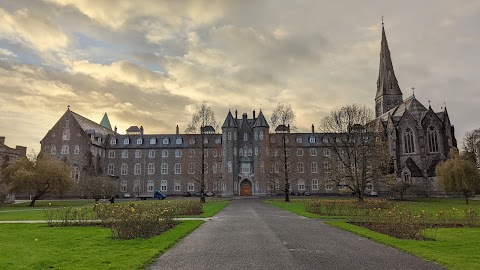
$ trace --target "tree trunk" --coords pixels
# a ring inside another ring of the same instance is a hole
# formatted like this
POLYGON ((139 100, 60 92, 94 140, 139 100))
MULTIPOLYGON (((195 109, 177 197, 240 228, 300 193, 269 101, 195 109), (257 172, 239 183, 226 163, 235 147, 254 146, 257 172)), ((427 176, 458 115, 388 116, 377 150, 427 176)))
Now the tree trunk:
POLYGON ((463 193, 464 193, 466 204, 470 204, 469 203, 468 196, 469 198, 468 194, 469 196, 468 191, 464 191, 463 193))
POLYGON ((288 183, 285 183, 285 202, 290 202, 289 198, 289 194, 288 183))
POLYGON ((29 207, 34 207, 36 200, 38 199, 46 193, 44 192, 40 192, 42 193, 37 193, 32 199, 32 200, 28 206, 29 207))
POLYGON ((200 201, 201 203, 205 203, 206 202, 205 197, 205 147, 204 142, 205 138, 204 137, 204 133, 203 128, 204 130, 204 125, 202 125, 201 130, 201 166, 200 193, 200 201))

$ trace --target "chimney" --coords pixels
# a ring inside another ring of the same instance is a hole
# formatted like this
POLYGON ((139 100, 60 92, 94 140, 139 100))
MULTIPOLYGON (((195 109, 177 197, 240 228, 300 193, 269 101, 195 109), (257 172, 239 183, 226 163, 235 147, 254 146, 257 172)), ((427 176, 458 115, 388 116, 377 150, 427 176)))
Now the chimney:
POLYGON ((257 119, 256 118, 256 114, 254 109, 253 111, 253 120, 257 119))
POLYGON ((312 123, 312 133, 315 133, 314 126, 312 123))
POLYGON ((238 119, 238 113, 236 109, 235 112, 235 119, 238 119))
POLYGON ((176 125, 176 133, 178 136, 179 132, 179 127, 180 126, 176 125))
POLYGON ((117 127, 115 125, 114 129, 114 133, 117 134, 117 127))
POLYGON ((141 125, 140 130, 141 135, 143 135, 144 131, 143 126, 142 127, 141 125))
POLYGON ((248 118, 248 117, 247 113, 243 113, 242 118, 243 120, 247 120, 248 118))
POLYGON ((5 138, 6 137, 2 136, 0 138, 0 145, 4 145, 5 143, 5 138))

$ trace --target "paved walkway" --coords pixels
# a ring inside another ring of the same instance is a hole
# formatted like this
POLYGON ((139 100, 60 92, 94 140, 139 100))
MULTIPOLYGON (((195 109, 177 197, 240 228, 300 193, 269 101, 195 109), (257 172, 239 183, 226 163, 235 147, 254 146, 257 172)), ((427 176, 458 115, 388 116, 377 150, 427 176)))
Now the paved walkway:
POLYGON ((445 269, 440 266, 425 261, 416 257, 347 232, 326 225, 320 220, 304 218, 263 203, 258 199, 233 200, 231 204, 208 222, 204 224, 163 255, 152 265, 150 269, 270 269, 445 269))

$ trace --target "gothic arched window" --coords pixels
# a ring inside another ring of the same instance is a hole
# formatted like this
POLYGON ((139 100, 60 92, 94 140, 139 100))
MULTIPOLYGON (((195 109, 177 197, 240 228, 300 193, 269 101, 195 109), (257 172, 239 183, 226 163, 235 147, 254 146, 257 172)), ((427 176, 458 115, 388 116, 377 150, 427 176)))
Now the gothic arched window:
POLYGON ((406 128, 404 132, 404 143, 405 153, 414 153, 415 151, 414 138, 414 134, 412 129, 410 128, 406 128))
POLYGON ((438 140, 438 135, 437 130, 434 126, 430 126, 427 130, 427 134, 428 148, 429 152, 437 152, 439 151, 438 140))

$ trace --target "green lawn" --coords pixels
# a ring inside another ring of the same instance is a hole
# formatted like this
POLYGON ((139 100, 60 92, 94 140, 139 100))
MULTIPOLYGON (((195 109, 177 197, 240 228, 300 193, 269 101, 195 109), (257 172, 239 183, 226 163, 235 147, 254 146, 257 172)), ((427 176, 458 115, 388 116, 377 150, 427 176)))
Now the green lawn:
POLYGON ((0 234, 3 238, 0 242, 0 249, 3 253, 0 257, 0 263, 3 269, 123 269, 143 269, 150 264, 162 253, 192 231, 201 225, 203 221, 184 221, 177 226, 161 235, 148 239, 122 240, 115 240, 110 237, 110 230, 99 227, 48 227, 44 224, 0 224, 0 234))
POLYGON ((428 241, 406 240, 396 238, 369 230, 365 228, 350 224, 343 221, 326 221, 327 224, 346 230, 373 240, 377 242, 403 250, 407 252, 445 266, 449 269, 464 270, 470 270, 479 269, 480 261, 480 228, 443 228, 426 230, 424 234, 434 238, 434 241, 428 241))
POLYGON ((410 208, 414 213, 419 213, 423 210, 427 210, 427 214, 433 215, 441 211, 447 212, 451 212, 453 208, 459 209, 457 210, 461 212, 467 209, 473 209, 480 213, 480 200, 469 200, 470 204, 465 204, 465 200, 462 198, 419 198, 414 200, 404 201, 398 201, 397 204, 410 208))
POLYGON ((215 215, 223 209, 228 205, 230 204, 230 200, 218 199, 214 199, 212 200, 207 200, 207 201, 203 206, 203 213, 197 216, 188 216, 191 217, 211 217, 215 215))

